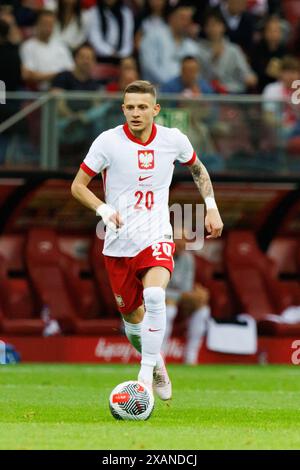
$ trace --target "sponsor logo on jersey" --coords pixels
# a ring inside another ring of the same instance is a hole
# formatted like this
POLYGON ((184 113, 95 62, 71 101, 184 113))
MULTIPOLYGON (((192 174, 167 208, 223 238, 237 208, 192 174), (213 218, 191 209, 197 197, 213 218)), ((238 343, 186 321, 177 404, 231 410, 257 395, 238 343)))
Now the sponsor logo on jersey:
POLYGON ((125 304, 121 295, 115 294, 114 294, 117 304, 120 307, 124 307, 125 305, 125 304))
POLYGON ((138 163, 139 169, 145 169, 143 170, 153 169, 154 167, 154 150, 138 150, 138 163))
POLYGON ((150 175, 148 176, 144 176, 146 177, 141 176, 139 177, 139 181, 143 181, 152 177, 154 175, 150 175))

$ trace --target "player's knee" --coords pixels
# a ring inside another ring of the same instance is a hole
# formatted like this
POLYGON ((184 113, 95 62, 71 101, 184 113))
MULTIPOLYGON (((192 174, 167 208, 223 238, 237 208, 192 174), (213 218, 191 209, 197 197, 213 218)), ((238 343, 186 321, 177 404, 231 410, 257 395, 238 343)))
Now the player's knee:
POLYGON ((143 293, 146 310, 152 307, 153 308, 158 307, 162 305, 165 305, 165 295, 166 297, 165 290, 161 287, 148 287, 144 289, 143 293))
POLYGON ((142 322, 144 315, 144 309, 143 305, 141 305, 135 310, 128 314, 124 314, 123 317, 126 322, 135 324, 138 323, 142 322))

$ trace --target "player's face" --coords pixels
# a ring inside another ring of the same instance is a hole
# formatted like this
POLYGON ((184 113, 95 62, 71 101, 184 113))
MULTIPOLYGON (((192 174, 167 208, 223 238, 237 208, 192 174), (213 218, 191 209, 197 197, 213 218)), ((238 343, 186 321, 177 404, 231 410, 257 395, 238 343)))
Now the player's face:
POLYGON ((160 105, 155 102, 155 98, 150 94, 146 93, 127 93, 124 98, 124 103, 122 107, 127 122, 130 129, 133 133, 140 133, 146 130, 151 129, 153 122, 155 116, 159 113, 160 109, 160 105))

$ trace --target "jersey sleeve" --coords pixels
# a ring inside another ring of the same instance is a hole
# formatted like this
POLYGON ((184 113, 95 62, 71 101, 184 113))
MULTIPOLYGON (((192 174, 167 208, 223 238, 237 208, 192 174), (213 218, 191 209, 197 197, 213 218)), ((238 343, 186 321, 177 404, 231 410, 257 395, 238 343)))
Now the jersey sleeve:
POLYGON ((184 166, 188 166, 192 165, 195 161, 197 157, 196 153, 193 148, 187 136, 182 133, 181 131, 177 130, 178 134, 177 135, 177 143, 178 153, 176 159, 178 161, 184 166))
POLYGON ((101 134, 92 144, 85 158, 79 167, 87 174, 92 177, 96 175, 101 172, 109 166, 109 159, 105 151, 105 140, 101 134))

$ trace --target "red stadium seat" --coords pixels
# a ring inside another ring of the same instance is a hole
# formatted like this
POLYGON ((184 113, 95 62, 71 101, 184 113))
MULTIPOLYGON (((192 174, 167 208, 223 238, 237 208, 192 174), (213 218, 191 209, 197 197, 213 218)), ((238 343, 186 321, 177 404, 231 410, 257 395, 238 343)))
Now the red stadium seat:
MULTIPOLYGON (((281 335, 281 330, 285 330, 285 336, 289 330, 291 336, 295 330, 295 325, 281 325, 275 322, 266 321, 264 317, 268 314, 279 314, 286 308, 294 304, 296 300, 294 290, 289 288, 287 283, 280 282, 277 278, 276 265, 259 250, 253 233, 248 231, 232 231, 228 235, 225 251, 225 257, 228 276, 233 290, 239 302, 241 312, 250 314, 257 320, 260 333, 281 335)), ((300 325, 298 327, 300 333, 300 325)))
POLYGON ((73 259, 60 251, 57 235, 54 230, 41 228, 31 230, 28 234, 28 240, 26 250, 26 256, 29 275, 40 302, 49 306, 52 317, 58 321, 63 332, 85 335, 108 335, 120 334, 120 318, 98 318, 103 309, 101 301, 91 279, 82 279, 80 265, 73 259))
POLYGON ((0 329, 3 333, 8 334, 41 335, 45 325, 43 321, 38 316, 38 310, 34 303, 33 297, 26 279, 14 279, 9 277, 7 267, 6 261, 0 254, 0 329))
POLYGON ((105 317, 109 317, 114 318, 118 316, 116 302, 109 282, 107 273, 105 268, 104 259, 102 254, 103 246, 103 240, 100 240, 96 235, 92 243, 91 252, 91 264, 95 278, 98 290, 98 294, 103 308, 105 317))
POLYGON ((60 259, 60 265, 64 273, 69 292, 76 304, 76 319, 74 319, 75 329, 75 333, 83 335, 115 335, 120 334, 120 317, 114 314, 115 318, 104 318, 107 314, 101 295, 99 295, 98 290, 95 285, 94 280, 82 278, 81 273, 81 267, 77 261, 66 255, 62 255, 60 259))
POLYGON ((83 319, 92 319, 99 318, 102 312, 102 307, 97 297, 95 286, 93 280, 83 276, 80 263, 72 257, 65 254, 60 255, 59 263, 63 271, 69 293, 75 302, 76 306, 76 315, 83 319))
POLYGON ((112 318, 106 319, 102 318, 98 319, 82 320, 76 320, 76 333, 83 335, 90 335, 107 336, 120 335, 121 327, 121 317, 117 318, 112 318))
POLYGON ((76 314, 71 298, 69 294, 64 276, 63 271, 60 265, 60 258, 61 254, 59 248, 56 233, 50 229, 37 228, 29 230, 25 254, 27 267, 31 283, 41 305, 48 305, 51 313, 52 318, 57 320, 63 332, 69 333, 74 331, 75 327, 74 322, 74 318, 76 314))
POLYGON ((233 296, 226 280, 214 278, 214 264, 200 256, 195 256, 196 264, 196 281, 207 287, 210 293, 210 302, 212 317, 219 319, 230 319, 236 314, 236 308, 233 296))
POLYGON ((298 250, 300 251, 299 243, 297 237, 279 237, 274 239, 269 247, 268 251, 268 255, 276 264, 279 273, 292 274, 296 274, 300 269, 300 263, 298 268, 297 264, 297 260, 298 250))
MULTIPOLYGON (((236 309, 235 302, 227 282, 222 279, 214 279, 215 265, 203 257, 201 256, 195 255, 196 267, 195 282, 204 285, 209 291, 210 299, 209 301, 211 310, 211 314, 214 318, 222 320, 230 320, 236 315, 236 309)), ((183 312, 179 309, 173 329, 172 335, 176 336, 180 336, 184 335, 187 327, 187 319, 183 312)))
POLYGON ((17 271, 23 271, 24 273, 25 267, 24 260, 24 256, 25 236, 21 235, 14 235, 9 234, 0 236, 0 256, 4 257, 6 267, 8 270, 17 271))

